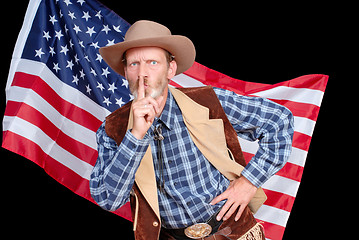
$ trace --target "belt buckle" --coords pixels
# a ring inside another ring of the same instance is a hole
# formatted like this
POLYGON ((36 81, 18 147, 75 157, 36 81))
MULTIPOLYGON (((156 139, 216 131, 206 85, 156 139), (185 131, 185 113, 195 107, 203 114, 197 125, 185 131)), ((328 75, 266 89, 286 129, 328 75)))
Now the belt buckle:
POLYGON ((184 232, 187 237, 191 239, 200 239, 206 237, 211 234, 212 228, 209 224, 205 223, 199 223, 190 226, 185 229, 184 232))

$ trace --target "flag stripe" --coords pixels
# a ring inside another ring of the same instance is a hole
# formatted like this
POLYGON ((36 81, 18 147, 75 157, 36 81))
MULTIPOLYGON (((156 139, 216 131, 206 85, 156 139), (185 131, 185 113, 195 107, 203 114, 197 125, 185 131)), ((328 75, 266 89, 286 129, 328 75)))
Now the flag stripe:
POLYGON ((262 224, 265 230, 265 235, 266 239, 270 239, 274 240, 277 239, 282 239, 283 233, 284 235, 285 227, 280 226, 269 222, 263 221, 259 219, 258 221, 262 224))
MULTIPOLYGON (((76 157, 72 154, 68 152, 61 147, 55 142, 50 139, 41 129, 34 125, 22 119, 17 117, 13 117, 5 116, 3 122, 4 120, 4 131, 8 130, 19 135, 24 137, 33 142, 37 144, 43 151, 54 159, 70 169, 75 172, 82 177, 89 180, 91 172, 93 167, 88 163, 76 157)), ((27 151, 31 151, 31 149, 27 149, 27 151)))
POLYGON ((30 89, 13 86, 8 98, 8 102, 12 101, 17 102, 23 102, 34 108, 40 112, 55 125, 60 129, 66 134, 70 136, 76 140, 81 142, 87 145, 93 149, 97 150, 97 146, 96 141, 94 138, 94 132, 64 117, 55 109, 40 96, 36 93, 30 89), (73 130, 76 129, 76 131, 73 130))
POLYGON ((279 208, 286 211, 291 211, 295 198, 295 197, 284 194, 280 192, 274 191, 272 191, 268 189, 263 189, 267 196, 269 196, 271 197, 266 200, 265 204, 273 207, 279 208))
MULTIPOLYGON (((18 102, 8 101, 8 107, 6 108, 5 115, 8 116, 16 116, 42 129, 47 136, 48 136, 60 146, 77 157, 93 165, 95 164, 98 155, 96 150, 89 147, 81 142, 77 141, 65 134, 50 121, 42 114, 34 108, 30 106, 25 103, 18 102)), ((94 138, 94 136, 91 137, 94 138)))
POLYGON ((93 131, 96 131, 102 122, 91 114, 84 110, 69 102, 65 100, 61 97, 48 85, 43 81, 40 77, 20 72, 16 72, 13 81, 12 86, 16 86, 26 88, 30 88, 37 93, 52 106, 62 115, 71 120, 93 131))

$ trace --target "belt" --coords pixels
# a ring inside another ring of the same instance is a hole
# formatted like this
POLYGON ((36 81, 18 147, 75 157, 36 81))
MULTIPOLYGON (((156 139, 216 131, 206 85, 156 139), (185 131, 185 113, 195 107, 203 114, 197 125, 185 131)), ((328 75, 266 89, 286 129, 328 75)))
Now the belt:
POLYGON ((219 211, 211 217, 207 222, 194 224, 185 228, 175 229, 165 229, 171 236, 178 240, 199 239, 205 238, 206 237, 217 232, 219 228, 223 221, 224 220, 217 221, 216 218, 219 211))

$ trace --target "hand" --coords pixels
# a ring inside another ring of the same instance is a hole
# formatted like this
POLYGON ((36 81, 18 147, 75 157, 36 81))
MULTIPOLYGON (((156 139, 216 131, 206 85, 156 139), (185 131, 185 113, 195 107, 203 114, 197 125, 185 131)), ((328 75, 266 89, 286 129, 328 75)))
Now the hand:
POLYGON ((138 139, 143 139, 146 133, 152 124, 156 115, 160 114, 160 104, 163 99, 163 95, 155 99, 149 96, 145 98, 144 80, 141 76, 139 80, 138 92, 136 101, 132 104, 133 118, 133 127, 131 131, 134 136, 138 139))
POLYGON ((211 201, 210 205, 214 205, 227 198, 226 202, 217 216, 217 220, 219 221, 223 218, 224 221, 230 218, 231 216, 236 210, 239 206, 239 209, 235 218, 235 221, 238 221, 245 208, 254 196, 257 190, 257 187, 247 180, 245 177, 241 176, 241 177, 237 179, 232 181, 226 191, 219 195, 211 201))

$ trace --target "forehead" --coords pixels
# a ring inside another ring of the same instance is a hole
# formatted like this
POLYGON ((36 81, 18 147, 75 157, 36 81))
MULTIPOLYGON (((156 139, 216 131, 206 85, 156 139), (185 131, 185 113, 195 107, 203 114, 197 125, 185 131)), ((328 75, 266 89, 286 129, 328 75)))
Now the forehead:
POLYGON ((157 47, 139 47, 135 48, 132 48, 126 51, 126 56, 127 60, 131 60, 148 59, 154 59, 165 58, 165 50, 161 48, 157 47))

